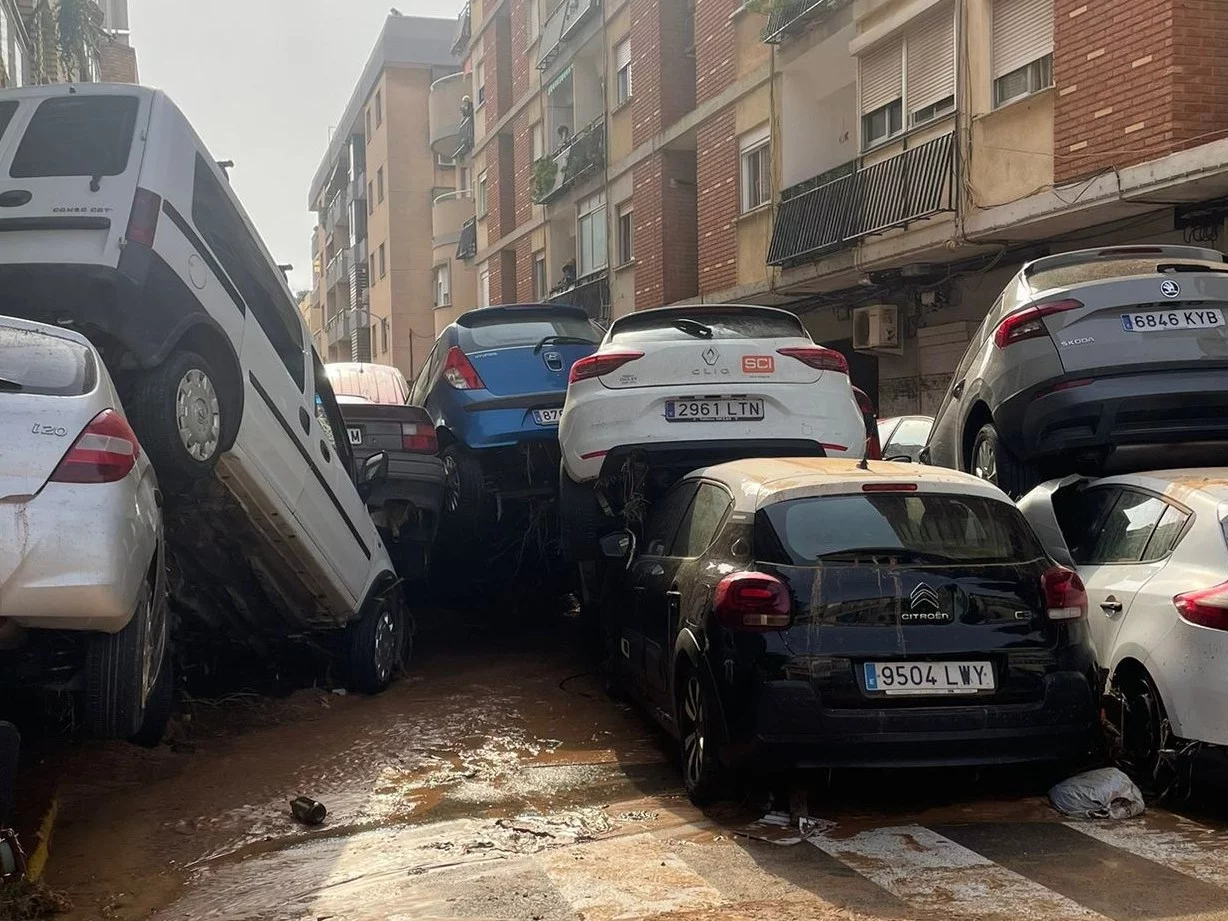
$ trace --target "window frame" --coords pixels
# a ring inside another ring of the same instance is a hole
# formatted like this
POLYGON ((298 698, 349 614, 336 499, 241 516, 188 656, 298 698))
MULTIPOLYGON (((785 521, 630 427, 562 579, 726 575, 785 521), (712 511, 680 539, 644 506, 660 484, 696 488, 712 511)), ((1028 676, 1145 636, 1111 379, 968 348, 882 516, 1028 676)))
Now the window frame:
POLYGON ((384 167, 382 166, 377 169, 377 180, 376 187, 378 198, 378 203, 381 204, 385 201, 385 182, 384 167))
POLYGON ((862 148, 863 152, 867 151, 896 139, 905 133, 903 113, 903 95, 861 116, 862 148), (881 113, 885 116, 885 134, 871 136, 868 127, 871 119, 881 113), (892 129, 892 118, 898 119, 899 127, 892 129))
POLYGON ((642 549, 639 556, 658 559, 669 558, 680 530, 680 526, 698 491, 701 481, 694 479, 684 479, 670 489, 654 504, 654 508, 644 525, 642 549), (661 547, 658 552, 653 552, 654 538, 662 535, 653 532, 659 522, 665 522, 664 527, 669 528, 672 522, 667 538, 660 541, 661 547), (680 508, 676 509, 671 506, 671 501, 676 495, 680 495, 688 489, 690 493, 679 500, 680 508))
POLYGON ((386 250, 386 243, 380 243, 378 249, 378 260, 379 278, 384 279, 387 273, 386 250))
POLYGON ((479 272, 478 307, 485 307, 491 306, 490 297, 490 273, 489 269, 485 269, 479 272))
POLYGON ((631 37, 629 35, 614 45, 615 77, 615 109, 629 103, 633 95, 633 79, 631 37), (626 47, 626 63, 620 67, 617 63, 620 57, 620 49, 626 47))
POLYGON ((608 208, 605 192, 600 191, 580 202, 577 206, 576 261, 576 277, 579 279, 609 267, 608 212, 608 208), (590 249, 595 260, 591 266, 583 261, 584 246, 584 234, 586 227, 591 229, 590 249), (598 255, 596 229, 601 228, 602 253, 598 255))
POLYGON ((1053 66, 1053 53, 1049 52, 1013 70, 992 79, 992 90, 993 106, 995 110, 1021 100, 1029 98, 1054 87, 1053 66), (1010 96, 1000 95, 1003 82, 1021 73, 1025 71, 1029 87, 1024 91, 1010 96))
POLYGON ((745 215, 771 204, 773 197, 773 173, 771 159, 771 136, 770 125, 766 125, 743 136, 739 142, 739 198, 740 214, 745 215), (757 188, 760 196, 758 201, 752 201, 752 188, 757 188), (752 169, 758 169, 757 183, 752 175, 752 169), (758 165, 752 167, 752 161, 758 165))
POLYGON ((434 268, 433 291, 436 308, 451 306, 450 275, 450 262, 439 263, 434 268))
POLYGON ((634 205, 632 200, 628 200, 616 206, 616 248, 617 265, 621 267, 629 265, 635 261, 634 246, 634 205))
POLYGON ((533 281, 534 301, 543 303, 549 295, 549 279, 546 264, 546 253, 544 249, 533 253, 533 281))
POLYGON ((489 201, 488 170, 484 169, 478 176, 476 193, 475 198, 476 209, 475 213, 479 219, 485 218, 489 212, 489 201))
POLYGON ((383 119, 382 90, 376 89, 374 104, 375 112, 375 126, 377 130, 383 125, 383 119))
POLYGON ((475 109, 479 109, 485 105, 486 99, 486 71, 484 59, 477 62, 474 69, 475 93, 476 104, 475 109))
POLYGON ((725 485, 712 480, 698 480, 698 486, 687 507, 679 519, 678 525, 670 545, 668 556, 671 558, 693 560, 704 556, 711 548, 719 536, 734 507, 735 502, 734 497, 725 485), (710 494, 717 494, 725 500, 724 509, 712 528, 704 544, 694 553, 695 547, 680 548, 679 543, 683 538, 684 530, 690 525, 701 496, 705 494, 705 490, 710 494))
POLYGON ((375 207, 374 188, 374 180, 368 180, 368 216, 373 215, 375 207))

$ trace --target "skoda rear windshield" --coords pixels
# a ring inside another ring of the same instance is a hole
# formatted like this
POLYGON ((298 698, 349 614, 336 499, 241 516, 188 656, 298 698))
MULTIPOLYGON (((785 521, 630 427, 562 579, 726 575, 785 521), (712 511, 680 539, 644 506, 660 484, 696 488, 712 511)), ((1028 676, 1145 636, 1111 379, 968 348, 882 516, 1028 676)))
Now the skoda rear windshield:
POLYGON ((82 177, 97 178, 120 175, 126 170, 133 142, 140 102, 138 97, 127 95, 91 95, 62 96, 43 100, 32 117, 13 158, 9 173, 11 178, 82 177))
POLYGON ((58 396, 78 396, 91 392, 96 385, 97 370, 91 351, 78 343, 42 332, 5 326, 0 326, 0 398, 6 393, 15 393, 58 396))
POLYGON ((640 342, 755 339, 788 338, 809 338, 798 317, 781 311, 757 309, 753 307, 710 307, 698 306, 693 309, 670 309, 628 315, 615 322, 611 331, 611 341, 628 345, 640 342))
POLYGON ((1045 557, 1038 541, 1018 509, 1004 502, 973 496, 892 492, 838 496, 808 497, 782 501, 759 510, 756 520, 756 555, 759 559, 786 565, 810 566, 827 562, 873 562, 894 558, 901 564, 992 563, 1025 562, 1045 557))
POLYGON ((467 353, 492 349, 557 344, 598 344, 602 338, 602 332, 585 316, 577 312, 514 308, 466 318, 458 324, 461 349, 467 353))

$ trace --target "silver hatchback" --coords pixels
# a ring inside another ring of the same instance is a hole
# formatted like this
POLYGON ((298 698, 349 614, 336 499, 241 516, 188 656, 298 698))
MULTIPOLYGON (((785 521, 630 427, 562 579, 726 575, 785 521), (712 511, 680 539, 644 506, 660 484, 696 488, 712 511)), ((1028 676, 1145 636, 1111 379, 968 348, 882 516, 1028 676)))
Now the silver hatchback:
POLYGON ((1197 247, 1158 245, 1077 251, 1038 259, 1023 266, 993 305, 960 362, 939 411, 923 458, 932 463, 979 474, 1018 498, 1048 475, 1060 475, 1077 466, 1099 467, 1117 447, 1195 442, 1228 442, 1228 266, 1222 253, 1197 247))
POLYGON ((79 689, 86 729, 94 736, 157 743, 170 713, 171 681, 160 497, 153 468, 128 424, 114 384, 90 341, 73 331, 0 316, 0 684, 37 683, 79 689))

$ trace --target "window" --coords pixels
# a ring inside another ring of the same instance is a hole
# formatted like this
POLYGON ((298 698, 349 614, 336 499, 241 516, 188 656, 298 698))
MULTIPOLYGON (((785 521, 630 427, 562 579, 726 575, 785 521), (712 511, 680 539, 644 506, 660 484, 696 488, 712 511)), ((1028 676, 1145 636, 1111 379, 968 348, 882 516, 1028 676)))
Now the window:
POLYGON ((232 284, 250 313, 260 326, 298 388, 302 390, 305 383, 305 366, 303 320, 285 287, 285 280, 272 265, 214 172, 216 167, 198 154, 196 160, 191 220, 229 278, 218 280, 224 285, 232 284))
POLYGON ((53 396, 82 396, 92 391, 96 385, 97 371, 91 351, 78 343, 39 331, 0 326, 0 377, 15 384, 17 390, 25 394, 53 396))
POLYGON ((599 193, 581 202, 579 208, 578 233, 577 231, 579 259, 577 270, 578 277, 583 277, 608 265, 606 202, 604 193, 599 193))
POLYGON ((375 261, 376 257, 375 252, 371 252, 369 259, 370 260, 369 279, 371 284, 375 284, 377 279, 376 272, 376 265, 375 261))
MULTIPOLYGON (((749 306, 704 306, 696 309, 693 318, 711 330, 711 340, 735 340, 806 337, 807 333, 797 316, 749 306)), ((676 342, 695 341, 695 336, 677 327, 678 314, 656 315, 652 312, 636 312, 617 319, 611 327, 611 340, 621 345, 655 342, 676 342)))
POLYGON ((683 519, 673 545, 672 556, 691 558, 700 557, 713 542, 720 526, 733 503, 729 494, 723 489, 711 483, 701 483, 694 500, 683 519))
POLYGON ((992 14, 991 65, 992 69, 994 106, 997 107, 1039 91, 1053 85, 1052 62, 1054 15, 1054 0, 994 0, 992 14))
POLYGON ((532 161, 534 163, 545 155, 543 123, 539 121, 533 125, 531 129, 532 161))
POLYGON ((863 148, 869 148, 901 132, 902 128, 902 100, 896 100, 887 105, 862 116, 862 126, 863 148))
POLYGON ((381 342, 381 353, 387 354, 389 350, 389 318, 380 318, 381 342))
POLYGON ((446 155, 436 154, 436 163, 439 168, 446 169, 453 169, 457 166, 457 162, 455 158, 444 156, 446 155))
POLYGON ((741 155, 740 181, 741 185, 741 212, 747 213, 771 201, 770 126, 764 127, 743 137, 740 143, 741 155))
POLYGON ((616 105, 620 106, 626 103, 632 95, 631 41, 628 37, 615 46, 616 88, 616 105))
POLYGON ((17 102, 12 101, 0 102, 0 138, 2 138, 6 129, 17 109, 17 102))
POLYGON ((378 262, 379 276, 382 280, 386 275, 386 255, 385 244, 381 243, 378 249, 378 262))
POLYGON ((490 306, 490 275, 489 271, 481 271, 479 281, 478 306, 483 307, 490 306))
POLYGON ((905 36, 907 68, 905 83, 910 126, 916 126, 930 121, 955 110, 955 57, 953 8, 944 4, 935 12, 921 17, 916 24, 911 26, 905 36))
POLYGON ((440 307, 451 305, 450 290, 450 265, 445 263, 434 268, 434 307, 440 307))
POLYGON ((859 59, 862 131, 862 148, 868 148, 902 131, 903 61, 903 43, 901 39, 894 39, 864 53, 859 59))
POLYGON ((44 100, 38 106, 13 157, 9 174, 13 178, 66 177, 106 177, 122 175, 128 164, 140 105, 138 97, 124 95, 68 95, 44 100))
POLYGON ((476 94, 477 106, 482 106, 485 102, 485 69, 484 60, 477 63, 476 72, 476 94))
POLYGON ((923 418, 904 419, 889 436, 889 441, 882 451, 883 457, 893 457, 907 455, 913 458, 927 442, 933 424, 930 420, 923 418))
POLYGON ((663 496, 654 507, 644 530, 643 554, 649 556, 664 556, 669 553, 681 519, 695 494, 699 484, 692 480, 684 480, 663 496))
POLYGON ((465 191, 471 190, 472 175, 471 171, 468 167, 460 166, 458 189, 465 191))
POLYGON ((618 247, 617 256, 619 265, 628 265, 634 258, 634 213, 632 205, 628 202, 618 207, 617 216, 617 243, 618 247))
POLYGON ((1118 563, 1139 561, 1155 529, 1168 507, 1162 499, 1148 494, 1129 489, 1122 489, 1116 502, 1104 520, 1088 562, 1095 563, 1118 563))
POLYGON ((476 213, 479 218, 487 216, 488 210, 488 181, 487 172, 483 171, 478 178, 476 208, 476 213))
POLYGON ((496 349, 536 345, 549 336, 567 337, 596 345, 603 335, 587 318, 570 314, 561 314, 553 308, 524 306, 516 309, 514 317, 501 316, 486 318, 479 316, 471 318, 458 328, 458 345, 467 353, 496 349))
POLYGON ((312 349, 312 357, 315 391, 314 399, 316 419, 324 439, 335 454, 343 468, 352 475, 354 469, 353 458, 347 438, 338 438, 336 434, 344 431, 345 427, 332 385, 328 378, 325 368, 318 354, 312 349))
POLYGON ((380 167, 377 172, 377 190, 378 202, 383 203, 385 196, 385 191, 384 168, 380 167))
POLYGON ((367 145, 371 143, 373 135, 372 116, 371 108, 367 107, 365 114, 366 136, 367 145))
POLYGON ((373 180, 368 182, 368 194, 367 198, 368 206, 368 213, 369 215, 373 214, 375 205, 374 186, 373 180))
POLYGON ((417 376, 414 381, 408 400, 409 404, 418 406, 422 405, 425 400, 433 382, 433 372, 437 356, 443 351, 440 345, 436 344, 422 365, 417 376))
POLYGON ((375 97, 375 123, 377 128, 382 126, 383 118, 382 92, 377 89, 375 97))
POLYGON ((546 256, 544 250, 533 254, 533 291, 534 301, 544 302, 548 295, 548 285, 546 267, 546 256))
POLYGON ((1144 551, 1143 560, 1151 561, 1164 559, 1173 552, 1185 531, 1186 524, 1191 516, 1188 512, 1170 505, 1164 513, 1144 551))

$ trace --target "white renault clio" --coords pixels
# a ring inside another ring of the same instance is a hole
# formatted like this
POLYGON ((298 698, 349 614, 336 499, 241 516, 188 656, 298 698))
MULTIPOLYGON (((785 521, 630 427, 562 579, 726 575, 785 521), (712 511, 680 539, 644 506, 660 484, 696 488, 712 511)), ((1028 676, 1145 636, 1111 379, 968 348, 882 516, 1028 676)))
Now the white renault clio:
POLYGON ((635 518, 637 509, 686 472, 701 466, 750 457, 814 456, 861 457, 866 449, 865 424, 849 379, 846 359, 838 352, 815 344, 797 316, 784 310, 750 305, 700 305, 640 311, 615 320, 597 352, 573 365, 559 432, 561 448, 561 525, 565 547, 574 560, 598 560, 602 526, 635 518))

